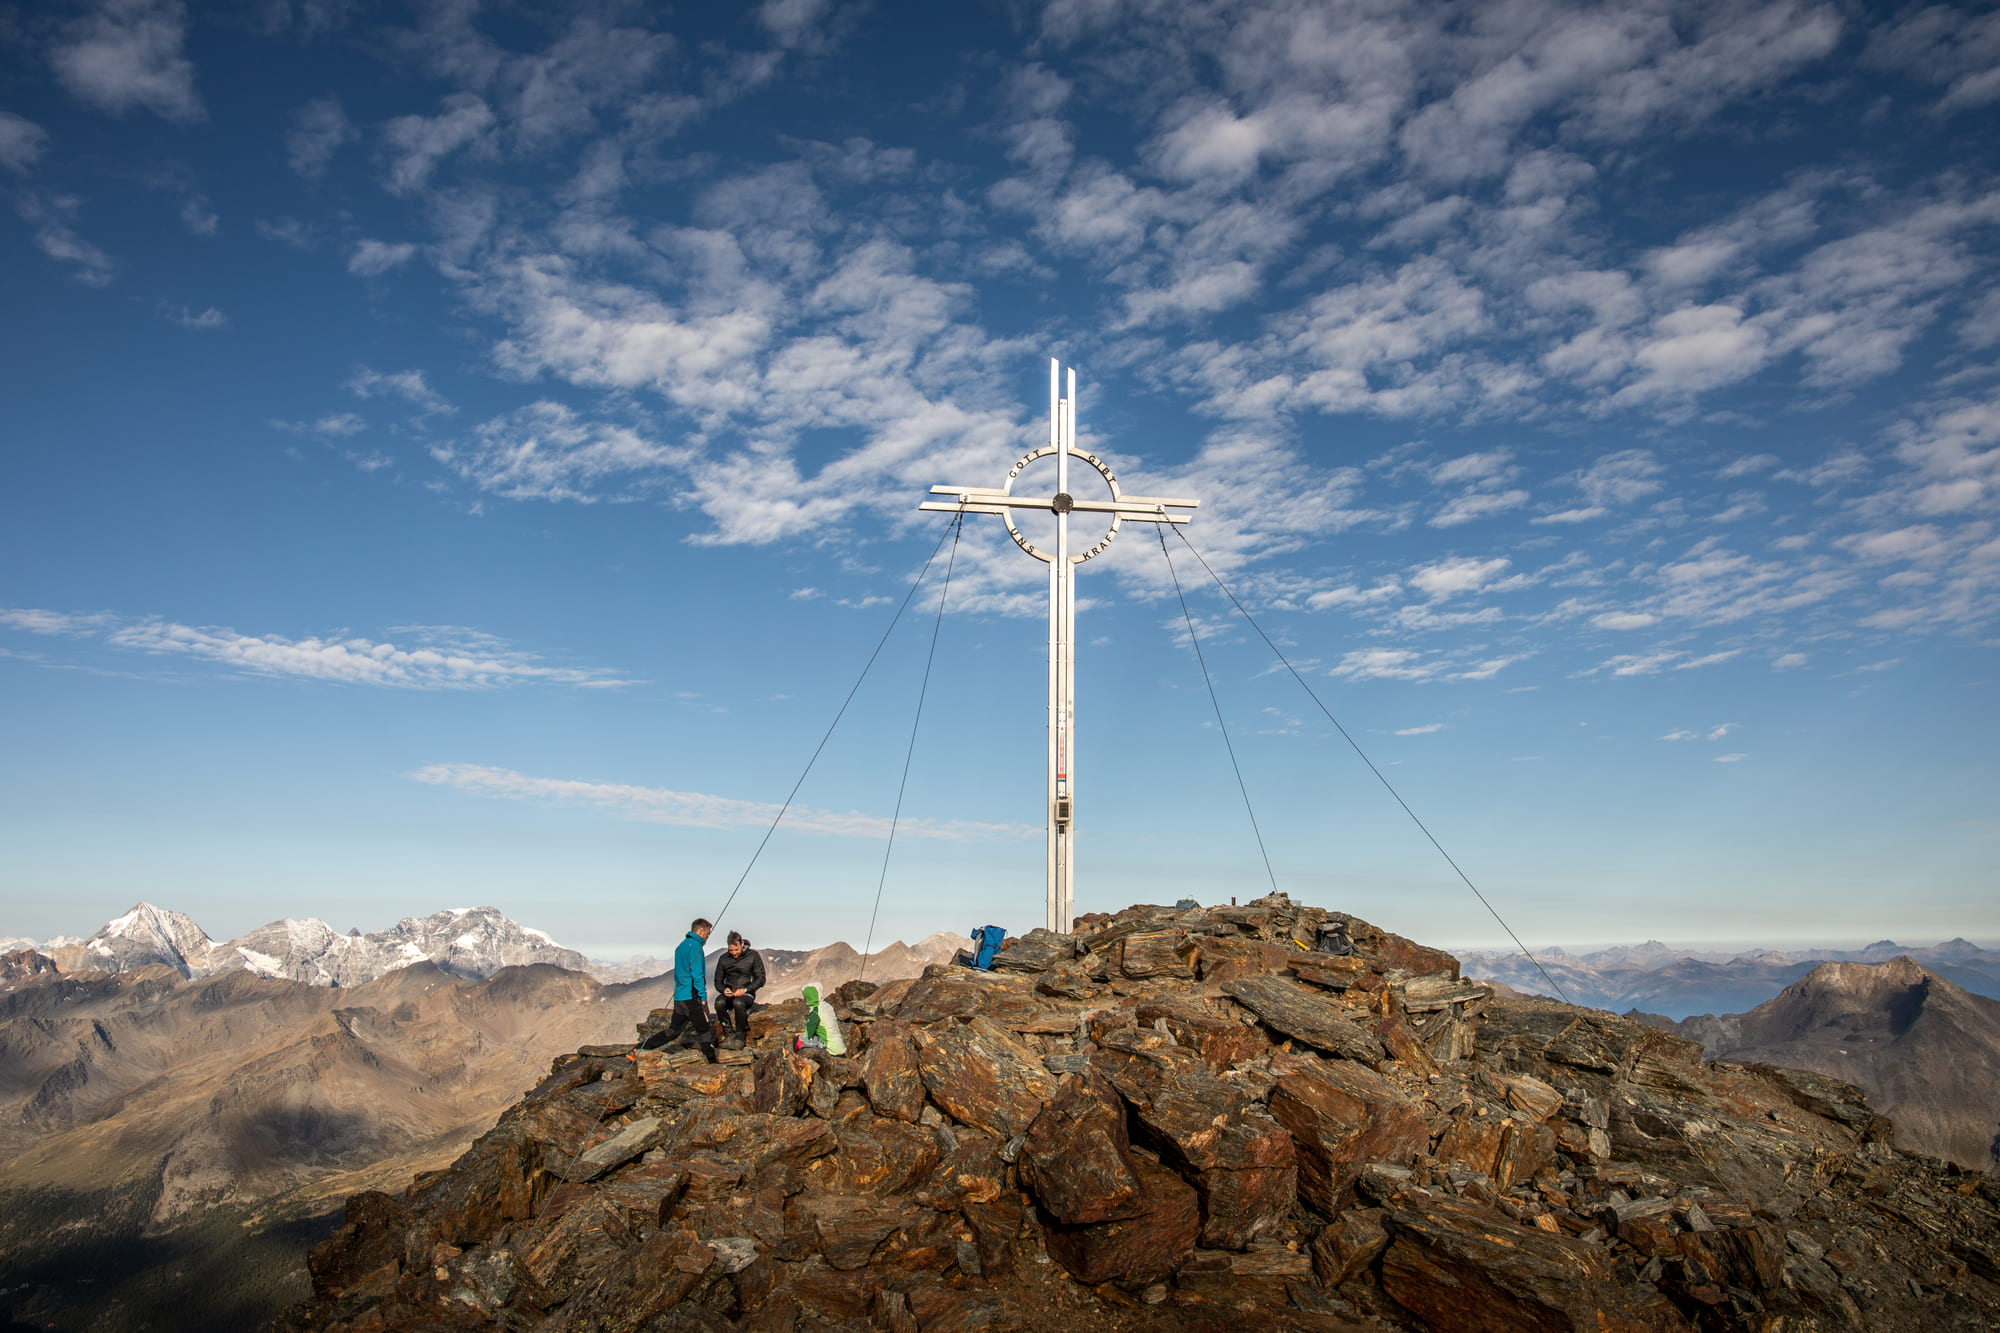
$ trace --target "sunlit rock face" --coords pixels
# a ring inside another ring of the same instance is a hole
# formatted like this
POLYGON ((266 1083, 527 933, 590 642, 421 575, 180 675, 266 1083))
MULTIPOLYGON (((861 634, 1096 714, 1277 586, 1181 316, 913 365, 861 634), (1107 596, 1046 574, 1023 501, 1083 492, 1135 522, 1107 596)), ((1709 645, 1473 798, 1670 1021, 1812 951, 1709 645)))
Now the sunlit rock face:
MULTIPOLYGON (((803 1002, 777 1004, 753 1018, 750 1049, 709 1065, 697 1051, 588 1045, 565 1057, 449 1170, 348 1201, 345 1227, 310 1256, 315 1294, 278 1328, 983 1329, 987 1328, 1536 1330, 1977 1329, 2000 1319, 1994 1185, 1892 1148, 1887 1124, 1853 1087, 1812 1073, 1702 1062, 1700 1044, 1608 1013, 1495 994, 1461 978, 1457 960, 1354 918, 1271 896, 1240 908, 1135 908, 1014 941, 990 974, 941 964, 912 979, 842 985, 833 998, 850 1050, 841 1059, 792 1050, 803 1002)), ((638 1026, 642 1040, 669 1021, 663 1009, 638 1026)))

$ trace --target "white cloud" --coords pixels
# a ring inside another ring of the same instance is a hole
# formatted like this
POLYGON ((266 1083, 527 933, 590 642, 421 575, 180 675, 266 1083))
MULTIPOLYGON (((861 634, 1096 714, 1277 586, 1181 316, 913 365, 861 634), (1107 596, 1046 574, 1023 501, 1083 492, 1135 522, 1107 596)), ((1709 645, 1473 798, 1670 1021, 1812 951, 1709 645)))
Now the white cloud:
POLYGON ((487 102, 471 92, 459 92, 442 99, 438 116, 409 115, 390 120, 382 130, 383 140, 393 155, 385 186, 392 194, 411 195, 425 188, 439 163, 459 150, 490 151, 487 140, 497 120, 487 102))
POLYGON ((417 248, 413 243, 391 243, 370 239, 363 239, 356 244, 350 253, 347 269, 349 273, 368 277, 379 276, 407 262, 415 255, 417 248))
POLYGON ((1434 601, 1462 593, 1479 591, 1500 577, 1512 564, 1506 556, 1483 560, 1471 557, 1452 557, 1413 568, 1408 580, 1434 601))
POLYGON ((1595 616, 1591 622, 1600 629, 1621 630, 1648 628, 1658 623, 1660 618, 1652 613, 1640 612, 1607 612, 1595 616))
POLYGON ((343 387, 356 396, 365 400, 381 397, 398 397, 416 406, 422 418, 454 415, 457 409, 428 385, 424 371, 414 369, 397 372, 378 372, 364 365, 359 367, 343 387))
POLYGON ((548 666, 490 636, 450 627, 402 627, 417 640, 407 646, 344 635, 295 639, 274 635, 246 635, 226 628, 186 626, 159 618, 124 619, 106 614, 78 615, 28 609, 0 611, 0 623, 39 634, 97 637, 116 648, 157 656, 197 659, 246 674, 414 689, 485 689, 524 683, 562 684, 582 688, 617 688, 637 683, 615 671, 548 666))
POLYGON ((1713 762, 1729 764, 1738 763, 1748 758, 1746 753, 1731 753, 1713 757, 1713 762))
POLYGON ((163 307, 162 313, 166 318, 180 327, 192 331, 217 331, 230 328, 230 321, 224 313, 212 306, 196 312, 185 306, 163 307))
POLYGON ((1388 649, 1366 649, 1345 654, 1340 663, 1329 670, 1328 675, 1354 680, 1382 679, 1413 680, 1431 679, 1445 669, 1440 661, 1424 661, 1421 654, 1410 650, 1388 649))
POLYGON ((433 446, 433 457, 482 489, 514 499, 571 500, 585 503, 622 497, 632 486, 659 485, 667 469, 684 466, 690 459, 689 450, 655 444, 633 429, 582 418, 564 405, 543 400, 478 426, 470 439, 433 446))
POLYGON ((1735 479, 1776 468, 1780 461, 1775 455, 1761 453, 1738 457, 1719 469, 1716 474, 1721 479, 1735 479))
POLYGON ((1452 527, 1512 510, 1526 504, 1530 498, 1528 492, 1516 489, 1502 492, 1480 491, 1467 494, 1454 499, 1428 521, 1434 527, 1452 527))
POLYGON ((32 170, 48 143, 48 135, 39 125, 11 112, 0 110, 0 166, 17 174, 25 175, 32 170))
POLYGON ((352 413, 329 414, 311 422, 274 420, 269 423, 274 427, 295 434, 315 434, 333 437, 345 437, 360 433, 366 429, 366 422, 359 415, 352 413))
MULTIPOLYGON (((598 809, 622 819, 679 826, 715 829, 762 829, 770 826, 781 810, 779 805, 705 794, 623 784, 532 777, 510 769, 468 764, 431 764, 406 775, 413 780, 488 797, 598 809)), ((887 838, 891 821, 886 817, 854 812, 829 811, 794 805, 787 810, 779 830, 842 837, 887 838)), ((896 824, 896 836, 951 841, 1026 841, 1042 836, 1043 830, 1022 825, 932 820, 904 816, 896 824)))
POLYGON ((90 635, 112 621, 105 614, 85 615, 30 608, 0 608, 0 625, 43 635, 90 635))
POLYGON ((116 116, 140 107, 173 121, 199 121, 206 115, 194 85, 195 69, 183 53, 187 24, 186 8, 176 0, 100 0, 89 13, 68 25, 50 51, 50 61, 64 87, 76 96, 116 116))
POLYGON ((1394 734, 1398 736, 1412 736, 1432 734, 1445 729, 1447 724, 1441 723, 1433 723, 1424 725, 1395 730, 1394 734))
POLYGON ((286 137, 288 159, 294 173, 309 180, 320 179, 341 147, 360 138, 359 132, 348 119, 338 97, 330 94, 305 103, 294 116, 292 127, 286 137))
POLYGON ((88 286, 101 287, 110 285, 117 267, 107 253, 81 236, 71 224, 81 208, 81 200, 73 196, 29 190, 20 194, 15 201, 16 212, 29 227, 37 248, 54 260, 72 266, 74 278, 88 286))
POLYGON ((1772 661, 1773 670, 1789 670, 1805 666, 1808 661, 1807 654, 1793 652, 1780 655, 1772 661))

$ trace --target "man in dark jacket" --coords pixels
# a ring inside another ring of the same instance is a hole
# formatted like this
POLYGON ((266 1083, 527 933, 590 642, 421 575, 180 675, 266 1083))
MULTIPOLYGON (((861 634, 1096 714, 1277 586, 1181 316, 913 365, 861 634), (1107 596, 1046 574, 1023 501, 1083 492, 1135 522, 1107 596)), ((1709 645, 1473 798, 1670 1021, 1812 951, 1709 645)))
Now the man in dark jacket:
POLYGON ((686 936, 676 949, 674 957, 674 1014, 669 1027, 647 1040, 643 1048, 654 1049, 673 1044, 684 1032, 691 1031, 707 1060, 713 1064, 717 1059, 711 1024, 706 1008, 706 969, 702 945, 712 932, 712 923, 698 917, 692 923, 686 936))
POLYGON ((733 1027, 726 1044, 728 1049, 742 1049, 747 1041, 748 1019, 757 992, 766 982, 765 968, 760 955, 740 933, 733 931, 728 935, 728 951, 717 960, 714 985, 718 996, 718 1017, 726 1028, 733 1018, 733 1027))

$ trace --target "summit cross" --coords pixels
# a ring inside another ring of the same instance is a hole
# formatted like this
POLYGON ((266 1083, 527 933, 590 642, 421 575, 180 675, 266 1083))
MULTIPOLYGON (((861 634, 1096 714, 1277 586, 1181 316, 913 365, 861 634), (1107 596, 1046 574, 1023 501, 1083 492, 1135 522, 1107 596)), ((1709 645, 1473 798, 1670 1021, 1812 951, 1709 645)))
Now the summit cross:
POLYGON ((1068 370, 1065 396, 1062 365, 1052 358, 1050 370, 1050 443, 1025 455, 1011 467, 1001 487, 933 486, 930 493, 955 499, 920 503, 920 511, 999 515, 1019 548, 1049 565, 1047 836, 1047 928, 1069 934, 1074 920, 1074 588, 1076 567, 1105 551, 1125 521, 1185 524, 1191 517, 1169 509, 1193 510, 1199 503, 1194 499, 1122 495, 1116 475, 1101 459, 1076 449, 1076 374, 1068 370), (1056 462, 1056 491, 1049 497, 1015 496, 1011 488, 1029 465, 1052 454, 1056 462), (1055 515, 1055 551, 1046 553, 1029 542, 1015 525, 1015 510, 1043 510, 1055 515), (1079 499, 1070 490, 1071 459, 1094 470, 1109 488, 1109 500, 1079 499), (1109 519, 1109 528, 1093 544, 1075 554, 1070 535, 1071 514, 1109 519))

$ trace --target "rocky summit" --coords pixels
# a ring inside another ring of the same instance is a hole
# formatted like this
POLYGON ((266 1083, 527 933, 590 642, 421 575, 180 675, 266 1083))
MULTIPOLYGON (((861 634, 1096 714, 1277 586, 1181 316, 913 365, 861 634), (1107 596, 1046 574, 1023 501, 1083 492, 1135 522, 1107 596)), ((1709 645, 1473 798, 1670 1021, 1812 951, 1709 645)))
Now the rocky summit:
POLYGON ((1238 908, 1134 908, 1012 941, 991 974, 942 964, 911 980, 840 986, 834 1003, 850 1037, 845 1058, 794 1054, 800 1001, 760 1012, 741 1063, 708 1065, 694 1052, 592 1046, 555 1060, 552 1072, 449 1169, 420 1176, 404 1193, 353 1195, 341 1230, 309 1256, 315 1297, 278 1321, 279 1330, 549 1329, 602 1330, 972 1329, 1561 1331, 1990 1329, 2000 1323, 2000 1244, 1993 1179, 1899 1152, 1857 1089, 1822 1075, 1702 1059, 1699 1044, 1608 1013, 1495 993, 1461 979, 1457 960, 1351 917, 1273 896, 1238 908))

